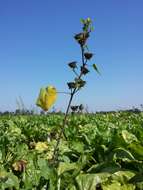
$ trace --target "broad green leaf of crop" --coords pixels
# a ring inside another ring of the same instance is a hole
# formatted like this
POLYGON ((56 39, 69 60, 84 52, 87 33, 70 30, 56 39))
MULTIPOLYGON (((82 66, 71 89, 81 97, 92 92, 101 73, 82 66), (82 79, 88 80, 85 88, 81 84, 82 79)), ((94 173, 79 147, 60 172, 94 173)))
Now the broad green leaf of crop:
POLYGON ((102 189, 105 190, 121 190, 121 184, 117 181, 114 182, 114 183, 102 185, 102 189))
POLYGON ((135 160, 134 156, 132 155, 130 151, 129 151, 124 148, 120 147, 121 148, 117 148, 113 150, 114 156, 113 154, 113 159, 116 160, 116 159, 129 160, 135 160))
POLYGON ((72 141, 71 149, 78 152, 79 153, 83 153, 84 149, 84 144, 82 142, 78 141, 72 141))
POLYGON ((40 170, 41 176, 48 180, 50 178, 51 170, 49 169, 47 160, 43 159, 44 158, 39 158, 37 162, 40 170))
POLYGON ((130 144, 129 143, 128 147, 136 156, 138 159, 143 159, 143 146, 138 143, 135 142, 130 144))
POLYGON ((57 93, 56 88, 52 86, 48 86, 47 88, 41 88, 38 99, 37 100, 36 105, 42 108, 44 111, 48 111, 50 107, 54 104, 57 98, 57 93))
POLYGON ((62 162, 59 164, 58 171, 58 175, 64 174, 62 173, 72 170, 76 170, 74 169, 78 170, 79 168, 78 164, 76 163, 66 163, 62 162))
POLYGON ((120 169, 119 165, 113 162, 104 162, 102 163, 101 163, 93 165, 92 166, 88 171, 91 173, 110 173, 111 174, 116 172, 120 170, 120 169))
POLYGON ((4 182, 7 181, 8 177, 8 173, 2 168, 0 168, 0 182, 4 182))
POLYGON ((141 183, 142 182, 143 184, 143 174, 141 173, 139 173, 137 174, 130 179, 129 182, 134 184, 135 183, 141 183))
POLYGON ((98 173, 96 174, 81 174, 78 176, 77 176, 76 180, 78 187, 79 190, 94 190, 96 189, 96 185, 106 181, 110 175, 109 173, 98 173))
POLYGON ((8 173, 7 177, 8 175, 8 179, 5 181, 4 186, 6 188, 13 189, 14 186, 16 188, 14 189, 19 189, 19 182, 17 176, 16 176, 12 173, 8 173))
POLYGON ((131 133, 126 130, 122 130, 122 136, 124 140, 127 144, 129 144, 136 141, 137 143, 138 140, 135 135, 131 133))
POLYGON ((111 184, 102 186, 103 190, 135 190, 135 186, 131 184, 126 184, 122 185, 118 182, 116 181, 112 183, 111 184))
POLYGON ((135 176, 135 173, 132 171, 119 171, 117 172, 116 172, 112 175, 112 179, 115 181, 117 181, 121 183, 122 184, 124 184, 128 181, 134 176, 135 176))

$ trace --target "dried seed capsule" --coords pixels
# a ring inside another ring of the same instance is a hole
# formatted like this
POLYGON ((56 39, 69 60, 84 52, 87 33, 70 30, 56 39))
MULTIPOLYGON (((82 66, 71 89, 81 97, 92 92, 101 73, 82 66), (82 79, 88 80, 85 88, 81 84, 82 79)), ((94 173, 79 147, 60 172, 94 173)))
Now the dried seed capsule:
POLYGON ((68 64, 70 68, 74 69, 78 67, 77 66, 76 63, 78 62, 73 61, 75 62, 71 62, 68 64))
POLYGON ((85 66, 82 66, 81 69, 82 74, 86 75, 89 71, 85 66))
POLYGON ((79 84, 80 86, 80 88, 84 86, 86 83, 86 81, 81 80, 79 84))
POLYGON ((85 32, 77 34, 74 36, 74 37, 79 44, 83 46, 84 44, 85 46, 86 41, 89 36, 89 32, 85 32))
POLYGON ((87 53, 84 53, 85 58, 89 60, 90 59, 92 58, 93 54, 91 53, 85 52, 87 53))
POLYGON ((82 37, 83 39, 83 33, 79 33, 77 34, 73 37, 77 40, 81 39, 82 37))
POLYGON ((76 83, 72 82, 68 82, 67 84, 70 90, 71 89, 72 89, 76 87, 76 83))
POLYGON ((81 79, 76 79, 76 87, 79 88, 83 87, 86 83, 86 81, 84 81, 81 79))
POLYGON ((79 110, 81 111, 85 108, 84 107, 81 103, 79 106, 79 110))
POLYGON ((70 107, 73 112, 77 111, 78 110, 78 106, 72 106, 70 107))

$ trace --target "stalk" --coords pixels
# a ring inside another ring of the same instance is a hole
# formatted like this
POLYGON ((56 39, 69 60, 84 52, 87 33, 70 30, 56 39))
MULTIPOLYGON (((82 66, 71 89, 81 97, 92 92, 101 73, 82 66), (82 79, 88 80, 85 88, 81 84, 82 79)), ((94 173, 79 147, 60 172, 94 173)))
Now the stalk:
MULTIPOLYGON (((67 108, 65 114, 63 121, 63 123, 58 137, 57 140, 54 150, 52 159, 54 163, 57 161, 58 155, 58 148, 62 137, 62 133, 66 139, 66 136, 64 132, 65 127, 67 122, 68 115, 72 101, 74 97, 74 96, 78 91, 77 87, 76 89, 75 87, 71 93, 70 92, 70 97, 67 108)), ((81 51, 82 57, 81 55, 82 61, 82 65, 85 66, 84 53, 84 48, 85 47, 81 46, 81 51)), ((82 79, 81 78, 83 74, 81 70, 79 77, 78 75, 78 79, 82 79)))
MULTIPOLYGON (((90 53, 86 53, 85 55, 85 47, 87 47, 86 42, 89 37, 89 35, 91 31, 91 22, 90 18, 85 19, 87 20, 82 20, 83 27, 82 30, 83 30, 82 32, 75 35, 74 37, 77 42, 80 46, 81 50, 81 64, 80 71, 78 74, 76 70, 77 68, 77 66, 75 61, 71 62, 68 64, 74 73, 76 77, 73 82, 71 82, 67 83, 69 88, 71 91, 70 96, 65 114, 61 128, 57 139, 56 144, 54 148, 52 159, 53 164, 57 163, 58 159, 59 151, 59 145, 61 141, 62 137, 63 134, 66 139, 68 139, 67 138, 64 131, 67 123, 68 116, 72 101, 76 93, 85 85, 86 81, 84 81, 82 80, 82 76, 87 74, 89 71, 87 68, 87 62, 92 56, 92 54, 90 53)), ((65 92, 60 92, 63 93, 65 92)))

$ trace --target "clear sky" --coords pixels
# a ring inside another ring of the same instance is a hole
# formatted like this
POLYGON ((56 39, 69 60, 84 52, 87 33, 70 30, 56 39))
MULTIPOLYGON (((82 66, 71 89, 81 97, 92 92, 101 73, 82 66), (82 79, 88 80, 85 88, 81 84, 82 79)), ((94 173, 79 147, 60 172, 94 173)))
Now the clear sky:
MULTIPOLYGON (((80 19, 90 17, 93 21, 95 29, 88 44, 91 51, 96 54, 92 62, 97 64, 102 75, 98 76, 95 71, 91 71, 87 78, 87 86, 79 94, 75 99, 73 104, 80 103, 87 105, 91 111, 100 110, 108 110, 124 108, 128 108, 134 106, 138 106, 143 103, 143 10, 143 0, 70 0, 72 1, 63 0, 0 0, 0 110, 13 110, 17 107, 16 102, 16 98, 21 97, 26 107, 30 108, 34 106, 40 87, 46 86, 50 84, 54 85, 59 91, 68 91, 66 82, 71 80, 74 76, 68 68, 67 63, 71 61, 80 61, 80 50, 78 45, 73 38, 74 34, 80 32, 80 19)), ((64 110, 68 100, 68 95, 59 94, 55 107, 64 110)))

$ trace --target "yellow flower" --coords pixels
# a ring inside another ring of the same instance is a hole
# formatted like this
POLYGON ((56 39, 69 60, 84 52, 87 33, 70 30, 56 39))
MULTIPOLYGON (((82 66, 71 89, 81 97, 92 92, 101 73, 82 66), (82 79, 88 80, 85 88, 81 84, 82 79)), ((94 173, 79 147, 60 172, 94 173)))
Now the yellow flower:
POLYGON ((46 143, 44 142, 37 142, 35 147, 35 151, 36 150, 39 152, 43 152, 48 149, 48 147, 46 143))
POLYGON ((41 88, 38 99, 37 100, 36 105, 40 107, 45 111, 47 111, 55 102, 57 98, 57 93, 56 88, 52 86, 48 86, 47 88, 41 88))

